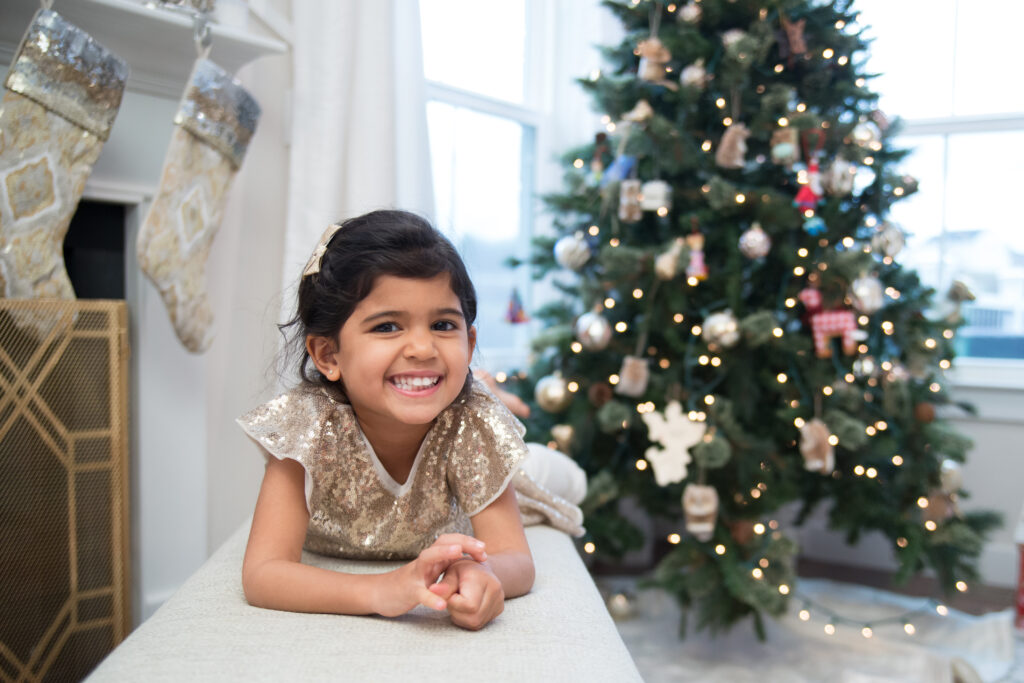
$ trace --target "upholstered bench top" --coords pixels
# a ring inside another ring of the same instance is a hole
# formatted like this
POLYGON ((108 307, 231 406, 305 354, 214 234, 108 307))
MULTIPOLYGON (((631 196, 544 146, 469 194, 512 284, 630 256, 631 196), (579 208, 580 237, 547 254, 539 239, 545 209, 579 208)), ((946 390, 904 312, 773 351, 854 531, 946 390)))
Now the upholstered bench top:
MULTIPOLYGON (((447 614, 420 607, 399 618, 288 613, 251 607, 245 600, 241 585, 241 566, 249 527, 240 528, 152 617, 138 627, 88 678, 89 682, 158 681, 392 681, 462 680, 493 681, 612 681, 619 683, 642 680, 569 536, 544 525, 526 528, 536 567, 536 582, 530 594, 508 601, 502 615, 478 633, 452 626, 447 614)), ((345 561, 304 552, 303 562, 342 571, 368 573, 389 570, 395 563, 345 561)))

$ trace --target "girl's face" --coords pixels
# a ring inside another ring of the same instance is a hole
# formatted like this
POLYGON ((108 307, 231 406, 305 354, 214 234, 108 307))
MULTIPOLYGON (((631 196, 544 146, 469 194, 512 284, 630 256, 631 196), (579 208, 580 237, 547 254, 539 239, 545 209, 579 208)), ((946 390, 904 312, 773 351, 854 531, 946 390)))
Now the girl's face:
POLYGON ((369 295, 358 304, 342 327, 334 351, 326 353, 325 361, 338 371, 353 409, 363 426, 386 427, 404 425, 427 425, 460 394, 466 380, 475 343, 475 329, 467 326, 458 297, 451 289, 449 274, 441 274, 429 279, 412 279, 386 275, 378 277, 369 295))

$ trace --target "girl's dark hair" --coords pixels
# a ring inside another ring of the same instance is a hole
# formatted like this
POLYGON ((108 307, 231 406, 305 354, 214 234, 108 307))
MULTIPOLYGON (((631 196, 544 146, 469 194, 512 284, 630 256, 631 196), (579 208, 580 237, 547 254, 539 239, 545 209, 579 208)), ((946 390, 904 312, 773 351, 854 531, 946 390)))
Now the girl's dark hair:
POLYGON ((377 278, 383 275, 419 279, 429 279, 443 273, 449 274, 451 288, 459 299, 467 328, 474 323, 477 310, 476 294, 464 263, 451 242, 425 219, 410 212, 395 210, 379 210, 345 221, 330 240, 320 262, 320 272, 303 277, 299 285, 295 317, 278 327, 286 336, 291 352, 300 357, 299 374, 305 382, 332 384, 313 367, 305 347, 306 335, 313 335, 336 339, 341 328, 360 301, 369 295, 377 278))

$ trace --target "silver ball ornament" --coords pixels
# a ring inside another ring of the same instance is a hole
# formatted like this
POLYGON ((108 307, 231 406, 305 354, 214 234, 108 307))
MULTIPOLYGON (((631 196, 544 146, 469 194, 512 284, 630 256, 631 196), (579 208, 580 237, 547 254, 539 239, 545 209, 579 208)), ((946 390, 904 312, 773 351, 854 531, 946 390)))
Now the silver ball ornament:
POLYGON ((881 148, 881 139, 882 135, 877 123, 867 120, 859 123, 855 126, 852 132, 852 138, 855 144, 862 148, 865 148, 877 151, 881 148))
POLYGON ((702 337, 710 344, 717 344, 726 348, 733 346, 738 342, 740 337, 739 324, 731 310, 726 310, 709 315, 702 326, 702 337))
POLYGON ((874 376, 877 367, 874 358, 871 356, 861 356, 854 361, 852 365, 852 369, 855 376, 860 377, 869 377, 874 376))
POLYGON ((769 253, 771 246, 771 239, 758 222, 754 222, 749 229, 744 232, 739 239, 739 248, 742 254, 750 259, 757 259, 765 257, 769 253))
POLYGON ((852 282, 850 288, 850 294, 854 307, 860 312, 870 315, 881 309, 884 304, 884 293, 882 285, 878 278, 870 275, 863 275, 852 282))
POLYGON ((585 349, 592 351, 599 351, 606 348, 611 339, 613 330, 609 321, 602 315, 596 312, 587 312, 578 317, 574 327, 575 336, 585 349))
POLYGON ((557 241, 554 247, 554 254, 556 262, 563 267, 576 271, 583 267, 590 259, 590 248, 580 231, 573 235, 563 237, 557 241))
POLYGON ((879 230, 872 236, 871 243, 872 249, 881 253, 885 256, 894 257, 902 250, 905 245, 905 236, 902 230, 896 225, 890 222, 885 221, 879 230))
POLYGON ((569 390, 567 381, 557 372, 556 374, 542 377, 535 386, 535 398, 539 406, 547 412, 556 413, 560 412, 569 406, 573 398, 573 393, 569 390))
POLYGON ((941 463, 940 470, 940 486, 942 491, 947 494, 956 494, 963 486, 963 475, 960 463, 950 459, 946 459, 941 463))

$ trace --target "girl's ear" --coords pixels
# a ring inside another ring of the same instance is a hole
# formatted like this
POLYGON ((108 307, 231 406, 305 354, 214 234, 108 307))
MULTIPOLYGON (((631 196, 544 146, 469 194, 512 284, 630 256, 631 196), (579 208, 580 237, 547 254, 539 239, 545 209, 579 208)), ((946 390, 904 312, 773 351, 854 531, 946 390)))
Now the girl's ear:
POLYGON ((341 374, 337 356, 338 349, 336 343, 329 338, 316 335, 307 335, 305 345, 309 356, 321 374, 331 381, 340 379, 341 374))
POLYGON ((469 347, 469 360, 471 363, 476 345, 476 330, 475 326, 471 326, 467 332, 469 347))

